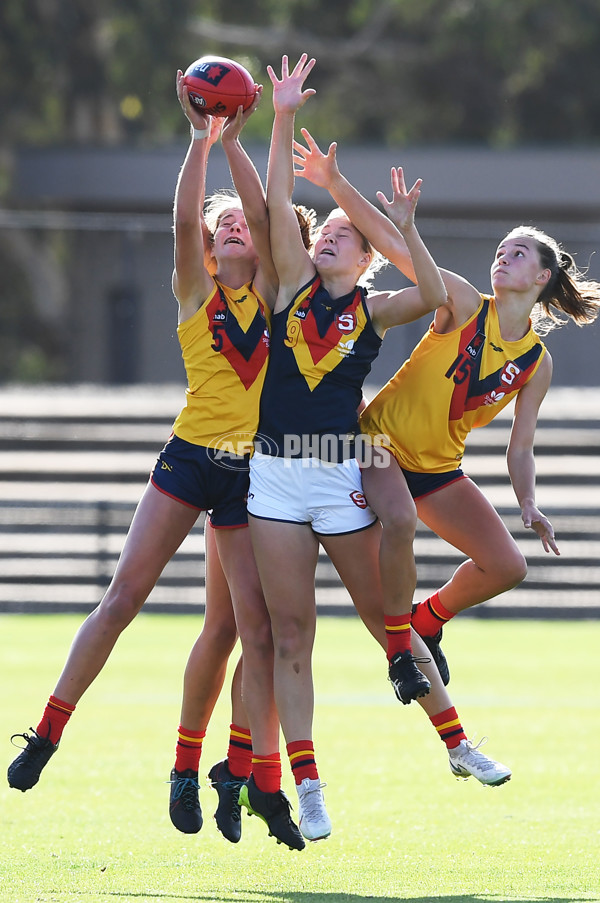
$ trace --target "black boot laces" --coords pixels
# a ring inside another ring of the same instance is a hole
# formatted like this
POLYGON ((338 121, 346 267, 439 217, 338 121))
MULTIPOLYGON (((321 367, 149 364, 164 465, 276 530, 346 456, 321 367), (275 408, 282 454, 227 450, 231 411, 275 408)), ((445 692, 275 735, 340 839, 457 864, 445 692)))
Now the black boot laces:
POLYGON ((240 821, 241 815, 241 809, 239 801, 239 793, 244 781, 232 780, 221 782, 223 788, 224 788, 229 792, 229 796, 231 808, 230 812, 232 821, 240 821))
POLYGON ((46 754, 47 748, 47 744, 51 741, 42 737, 31 726, 32 737, 26 732, 12 735, 10 739, 13 746, 22 750, 27 750, 29 755, 34 761, 39 757, 46 754), (14 742, 16 737, 24 739, 27 745, 23 746, 14 742))

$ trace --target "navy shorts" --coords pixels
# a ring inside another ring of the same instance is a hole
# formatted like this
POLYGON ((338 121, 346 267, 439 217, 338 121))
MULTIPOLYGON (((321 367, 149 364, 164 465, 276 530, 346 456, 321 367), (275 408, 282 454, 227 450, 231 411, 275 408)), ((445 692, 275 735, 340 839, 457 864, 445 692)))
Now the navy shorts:
POLYGON ((160 491, 186 505, 208 512, 211 525, 217 528, 230 528, 247 526, 248 521, 246 503, 249 484, 249 456, 239 456, 223 453, 216 449, 193 444, 172 435, 159 455, 151 475, 151 482, 160 491))
POLYGON ((463 472, 461 468, 448 472, 442 473, 426 473, 412 472, 401 468, 406 480, 410 493, 415 500, 430 494, 458 480, 469 478, 463 472))

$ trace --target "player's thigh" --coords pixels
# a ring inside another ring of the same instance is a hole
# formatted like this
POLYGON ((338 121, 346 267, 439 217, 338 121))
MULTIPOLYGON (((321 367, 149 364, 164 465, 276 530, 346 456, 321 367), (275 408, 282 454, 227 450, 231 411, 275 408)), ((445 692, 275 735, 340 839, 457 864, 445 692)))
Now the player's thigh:
POLYGON ((215 539, 219 556, 229 589, 238 630, 243 643, 251 642, 262 645, 270 641, 270 622, 255 560, 248 526, 231 529, 215 529, 215 539))
POLYGON ((216 534, 218 530, 212 527, 207 517, 204 530, 205 544, 205 613, 203 631, 211 636, 231 635, 232 646, 237 632, 230 590, 221 562, 217 546, 216 534))
POLYGON ((379 566, 379 550, 381 534, 381 525, 376 521, 372 526, 358 532, 336 536, 320 536, 321 543, 351 597, 358 614, 373 635, 380 643, 384 635, 383 608, 383 598, 379 566))
POLYGON ((363 490, 368 504, 379 518, 384 527, 399 528, 415 533, 417 517, 415 505, 401 469, 393 455, 387 449, 379 448, 373 450, 373 461, 369 466, 362 469, 361 473, 363 490))
POLYGON ((200 513, 198 509, 192 508, 177 501, 161 492, 149 483, 146 488, 138 505, 128 532, 115 574, 115 580, 126 581, 135 584, 142 582, 153 586, 167 564, 173 556, 194 525, 200 513))
POLYGON ((206 518, 204 533, 205 545, 205 579, 206 613, 210 610, 215 612, 226 611, 233 612, 229 585, 221 561, 217 544, 217 534, 219 530, 211 525, 210 520, 206 518))
POLYGON ((293 619, 301 621, 312 620, 315 606, 315 590, 314 585, 319 546, 318 540, 310 525, 258 518, 251 516, 248 520, 263 590, 272 619, 279 621, 293 619))
POLYGON ((418 516, 432 531, 470 558, 486 570, 506 566, 509 560, 522 558, 517 545, 496 510, 474 482, 467 478, 452 483, 416 501, 418 516))

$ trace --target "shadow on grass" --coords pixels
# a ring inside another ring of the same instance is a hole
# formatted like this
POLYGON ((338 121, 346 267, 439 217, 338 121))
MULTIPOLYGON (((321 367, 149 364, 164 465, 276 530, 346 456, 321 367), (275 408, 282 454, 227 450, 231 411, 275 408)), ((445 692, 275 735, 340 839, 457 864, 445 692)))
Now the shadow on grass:
POLYGON ((119 893, 114 891, 106 895, 125 901, 133 900, 137 897, 175 903, 362 903, 367 900, 371 903, 445 903, 591 903, 592 898, 578 895, 565 897, 531 896, 526 897, 501 895, 502 897, 490 894, 440 895, 421 897, 374 896, 370 895, 320 892, 277 892, 270 893, 237 889, 230 894, 203 892, 198 895, 162 893, 119 893))

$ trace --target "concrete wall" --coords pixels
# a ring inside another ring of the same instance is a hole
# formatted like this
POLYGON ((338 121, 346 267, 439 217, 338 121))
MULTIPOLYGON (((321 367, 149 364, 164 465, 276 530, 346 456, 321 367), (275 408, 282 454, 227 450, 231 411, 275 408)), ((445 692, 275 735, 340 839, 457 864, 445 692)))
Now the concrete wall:
MULTIPOLYGON (((187 147, 183 145, 146 151, 114 150, 22 150, 16 161, 11 206, 0 223, 25 228, 61 228, 68 237, 69 333, 72 340, 72 380, 96 382, 169 382, 185 380, 176 337, 176 309, 170 286, 172 263, 171 209, 176 178, 187 147)), ((408 182, 420 177, 425 181, 419 208, 419 227, 439 265, 462 274, 482 290, 489 289, 489 266, 499 239, 520 222, 534 223, 558 238, 593 278, 600 280, 600 158, 591 151, 533 149, 500 152, 469 149, 402 149, 342 148, 338 153, 341 170, 372 201, 378 188, 388 192, 390 166, 403 164, 408 182)), ((600 383, 600 324, 582 329, 570 326, 550 334, 547 343, 555 360, 555 385, 595 385, 600 383)), ((381 384, 397 369, 428 325, 421 321, 389 332, 372 373, 372 383, 381 384)), ((218 145, 211 153, 207 192, 232 184, 224 156, 218 145)), ((295 198, 322 213, 331 207, 327 193, 298 178, 295 198)), ((377 287, 392 288, 406 283, 391 267, 378 276, 377 287)), ((248 147, 261 175, 266 171, 267 149, 263 146, 248 147)))

